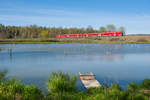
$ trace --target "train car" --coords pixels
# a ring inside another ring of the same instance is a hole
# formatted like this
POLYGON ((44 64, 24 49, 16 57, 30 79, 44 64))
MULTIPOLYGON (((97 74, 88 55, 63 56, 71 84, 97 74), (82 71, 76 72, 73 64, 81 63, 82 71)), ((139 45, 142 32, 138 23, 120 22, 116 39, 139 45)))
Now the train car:
POLYGON ((121 32, 103 32, 101 33, 92 33, 78 34, 68 34, 60 35, 56 35, 56 37, 64 38, 68 38, 79 37, 97 37, 110 36, 123 36, 123 33, 121 32))
POLYGON ((93 36, 95 37, 98 36, 98 33, 90 33, 89 32, 88 37, 93 36))

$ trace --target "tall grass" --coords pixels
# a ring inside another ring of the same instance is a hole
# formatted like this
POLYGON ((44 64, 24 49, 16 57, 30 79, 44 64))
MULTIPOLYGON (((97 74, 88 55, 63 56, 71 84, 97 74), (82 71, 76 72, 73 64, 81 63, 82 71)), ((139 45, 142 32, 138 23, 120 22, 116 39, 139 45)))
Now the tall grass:
POLYGON ((76 78, 77 80, 76 76, 72 76, 66 73, 58 72, 59 73, 53 72, 50 76, 50 77, 47 82, 47 85, 50 92, 48 97, 53 100, 76 100, 73 98, 76 98, 75 95, 77 91, 76 82, 76 78))
POLYGON ((75 92, 77 90, 76 85, 76 78, 77 80, 76 76, 70 76, 69 74, 60 72, 56 73, 57 72, 53 72, 48 80, 47 85, 50 91, 53 92, 58 92, 56 93, 61 92, 75 92))
POLYGON ((7 73, 7 70, 0 70, 0 82, 4 81, 5 77, 7 73))
POLYGON ((33 85, 26 85, 24 84, 20 81, 12 79, 10 80, 3 80, 5 79, 6 71, 0 71, 1 72, 0 75, 1 79, 0 84, 0 100, 150 100, 150 79, 147 79, 143 80, 141 84, 137 84, 132 82, 128 85, 126 90, 122 90, 122 89, 119 84, 113 84, 110 86, 106 87, 100 86, 102 87, 94 87, 86 90, 85 92, 81 90, 80 92, 76 87, 76 76, 72 76, 66 73, 58 72, 59 73, 53 72, 47 82, 48 90, 49 88, 49 93, 47 94, 43 94, 41 90, 37 86, 33 85))
POLYGON ((137 43, 135 44, 139 43, 143 43, 150 44, 150 36, 123 36, 121 37, 102 37, 98 38, 100 37, 94 38, 57 38, 41 39, 40 38, 34 39, 4 39, 0 40, 0 44, 42 44, 57 43, 109 43, 107 44, 116 43, 137 43))
POLYGON ((42 93, 42 92, 39 88, 34 85, 26 85, 21 82, 21 81, 14 79, 6 80, 5 78, 7 71, 0 71, 0 100, 42 100, 44 96, 42 93))

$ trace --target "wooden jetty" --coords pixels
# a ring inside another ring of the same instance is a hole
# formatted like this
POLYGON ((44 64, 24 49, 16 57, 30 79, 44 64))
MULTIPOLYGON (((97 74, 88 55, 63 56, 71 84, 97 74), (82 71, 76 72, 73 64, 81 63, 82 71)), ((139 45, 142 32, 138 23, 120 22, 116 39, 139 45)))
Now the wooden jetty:
POLYGON ((85 88, 88 88, 86 89, 93 87, 98 87, 102 85, 95 79, 95 78, 93 73, 91 71, 90 74, 81 74, 79 71, 79 76, 81 81, 85 88))

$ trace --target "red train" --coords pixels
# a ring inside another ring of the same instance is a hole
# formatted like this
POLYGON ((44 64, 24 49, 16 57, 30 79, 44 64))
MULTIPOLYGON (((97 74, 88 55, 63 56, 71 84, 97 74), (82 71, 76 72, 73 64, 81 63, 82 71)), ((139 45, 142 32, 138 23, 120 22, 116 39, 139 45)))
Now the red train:
POLYGON ((95 37, 100 36, 98 37, 103 36, 123 36, 123 33, 121 32, 104 32, 102 33, 92 33, 78 34, 68 34, 60 35, 56 35, 56 37, 62 37, 66 38, 69 37, 67 38, 78 37, 95 37))

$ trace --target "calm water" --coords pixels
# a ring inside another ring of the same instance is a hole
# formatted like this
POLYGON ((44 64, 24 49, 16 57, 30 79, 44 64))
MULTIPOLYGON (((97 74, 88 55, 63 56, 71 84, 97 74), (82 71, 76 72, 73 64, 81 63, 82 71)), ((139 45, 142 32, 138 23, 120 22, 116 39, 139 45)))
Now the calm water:
MULTIPOLYGON (((8 77, 15 77, 23 80, 24 83, 29 84, 34 84, 38 85, 43 88, 44 86, 45 88, 45 82, 48 77, 49 77, 51 72, 61 71, 71 73, 69 74, 77 75, 79 71, 80 72, 84 73, 93 72, 98 80, 103 83, 104 80, 109 81, 107 82, 113 81, 118 82, 124 87, 131 81, 139 82, 144 79, 146 78, 150 78, 150 44, 0 44, 0 70, 3 69, 7 69, 8 71, 8 77), (12 54, 8 53, 10 48, 12 49, 12 54)), ((79 81, 79 86, 82 86, 81 85, 79 81)))

